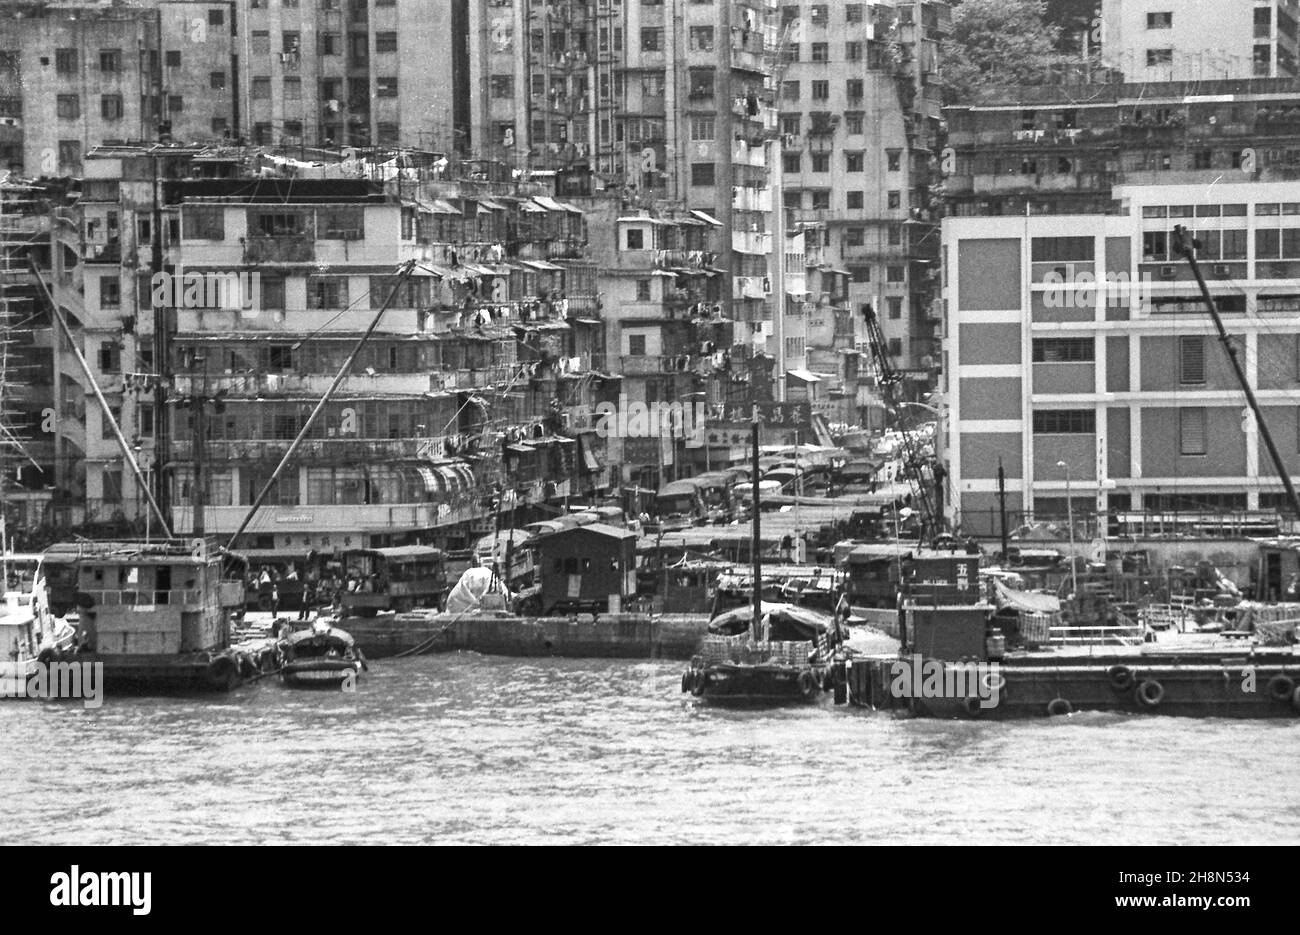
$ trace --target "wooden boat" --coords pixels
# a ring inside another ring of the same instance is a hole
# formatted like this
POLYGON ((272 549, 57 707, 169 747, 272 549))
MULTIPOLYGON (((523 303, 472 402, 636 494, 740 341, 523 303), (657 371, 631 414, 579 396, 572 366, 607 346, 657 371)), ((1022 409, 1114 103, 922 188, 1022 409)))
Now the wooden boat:
MULTIPOLYGON (((9 590, 4 596, 4 602, 0 607, 0 684, 12 686, 33 676, 42 655, 67 651, 72 647, 75 630, 70 624, 49 617, 35 594, 9 590)), ((0 690, 0 697, 10 694, 0 690)))
POLYGON ((367 667, 365 660, 350 634, 324 621, 319 621, 310 628, 294 632, 286 639, 283 651, 285 660, 281 669, 281 678, 286 685, 297 687, 342 689, 349 690, 354 686, 358 677, 367 667))
MULTIPOLYGON (((786 603, 769 603, 761 601, 764 579, 761 555, 761 509, 751 511, 752 605, 716 615, 682 679, 682 690, 708 701, 737 704, 778 704, 816 701, 824 691, 834 688, 838 699, 848 691, 844 680, 835 681, 834 673, 843 673, 843 665, 834 665, 843 641, 836 619, 808 608, 786 603)), ((756 414, 751 431, 752 474, 758 477, 760 468, 758 421, 756 414)), ((760 506, 761 492, 756 491, 755 506, 760 506)))
POLYGON ((700 650, 683 676, 682 690, 708 701, 737 704, 763 704, 816 701, 836 686, 833 676, 836 651, 843 642, 834 618, 798 605, 764 602, 760 636, 751 633, 751 608, 745 607, 721 614, 710 623, 708 636, 701 642, 700 650))

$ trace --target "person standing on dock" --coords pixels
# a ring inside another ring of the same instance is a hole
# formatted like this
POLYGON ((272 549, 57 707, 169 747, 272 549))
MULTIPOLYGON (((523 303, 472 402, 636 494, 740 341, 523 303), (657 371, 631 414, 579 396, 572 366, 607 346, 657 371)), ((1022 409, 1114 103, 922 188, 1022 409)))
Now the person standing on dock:
POLYGON ((299 616, 300 620, 309 620, 312 606, 315 600, 315 583, 309 579, 304 584, 302 595, 301 606, 299 616))

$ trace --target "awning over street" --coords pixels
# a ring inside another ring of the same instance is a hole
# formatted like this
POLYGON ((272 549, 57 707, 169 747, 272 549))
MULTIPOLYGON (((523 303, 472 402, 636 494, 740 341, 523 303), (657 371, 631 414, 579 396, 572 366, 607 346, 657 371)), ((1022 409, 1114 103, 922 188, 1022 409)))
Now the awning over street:
POLYGON ((787 375, 806 383, 812 383, 821 382, 821 377, 805 369, 793 369, 786 371, 787 375))
POLYGON ((704 211, 698 210, 691 210, 690 214, 694 217, 706 223, 716 227, 723 227, 722 223, 704 211))

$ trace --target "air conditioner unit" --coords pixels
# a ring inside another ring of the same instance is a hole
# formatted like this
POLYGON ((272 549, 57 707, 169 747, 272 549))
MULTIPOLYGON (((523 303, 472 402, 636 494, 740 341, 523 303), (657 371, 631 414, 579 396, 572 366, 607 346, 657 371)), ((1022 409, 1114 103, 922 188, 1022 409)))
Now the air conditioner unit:
POLYGON ((1159 274, 1161 279, 1172 279, 1176 278, 1176 267, 1171 265, 1160 266, 1159 274))

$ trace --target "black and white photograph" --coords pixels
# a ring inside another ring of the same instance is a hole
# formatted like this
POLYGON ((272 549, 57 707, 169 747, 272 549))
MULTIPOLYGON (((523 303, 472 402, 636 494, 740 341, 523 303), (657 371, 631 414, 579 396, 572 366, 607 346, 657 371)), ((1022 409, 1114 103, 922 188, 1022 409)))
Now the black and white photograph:
MULTIPOLYGON (((0 844, 65 846, 23 897, 52 911, 112 907, 121 919, 199 892, 193 875, 166 883, 167 857, 115 858, 123 845, 1040 845, 1268 846, 1300 844, 1300 792, 1288 774, 1300 745, 1300 1, 1259 0, 0 0, 0 802, 0 844)), ((1114 919, 1161 907, 1241 920, 1251 905, 1251 858, 1105 853, 1076 895, 1114 919)))

